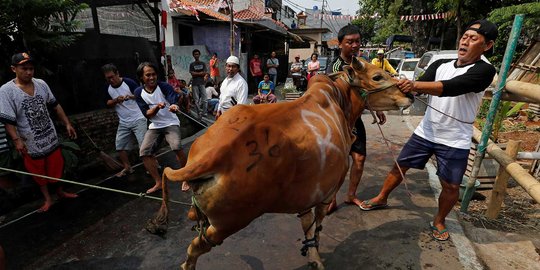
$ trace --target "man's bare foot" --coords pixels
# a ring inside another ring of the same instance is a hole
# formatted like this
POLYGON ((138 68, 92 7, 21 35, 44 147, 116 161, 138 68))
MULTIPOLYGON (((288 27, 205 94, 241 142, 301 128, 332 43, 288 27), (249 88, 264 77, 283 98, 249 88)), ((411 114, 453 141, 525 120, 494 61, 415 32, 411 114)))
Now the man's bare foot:
POLYGON ((349 196, 344 202, 347 204, 353 205, 360 206, 362 202, 359 199, 354 196, 349 196))
POLYGON ((161 188, 162 188, 160 184, 156 184, 156 185, 146 191, 146 194, 150 194, 155 192, 159 190, 161 190, 161 188))
POLYGON ((63 199, 61 198, 66 198, 71 199, 79 197, 77 194, 73 193, 63 192, 59 192, 58 194, 58 198, 63 199))
POLYGON ((326 215, 330 215, 331 214, 335 211, 336 211, 338 207, 337 208, 337 203, 335 199, 328 205, 328 206, 326 215))
POLYGON ((185 192, 189 191, 190 187, 187 181, 183 181, 185 182, 182 182, 182 186, 181 190, 184 192, 185 192))
POLYGON ((52 202, 46 201, 45 201, 44 205, 41 206, 38 210, 38 212, 47 212, 52 205, 52 202))

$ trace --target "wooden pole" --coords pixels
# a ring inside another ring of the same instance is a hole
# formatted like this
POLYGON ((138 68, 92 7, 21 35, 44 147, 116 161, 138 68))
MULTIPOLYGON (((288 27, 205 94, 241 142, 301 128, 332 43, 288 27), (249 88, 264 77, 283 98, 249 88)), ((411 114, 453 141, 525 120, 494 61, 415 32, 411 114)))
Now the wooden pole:
MULTIPOLYGON (((510 175, 503 166, 500 166, 491 195, 491 196, 486 213, 486 217, 492 219, 496 219, 501 209, 502 203, 506 194, 507 185, 510 175)), ((521 141, 510 140, 507 145, 506 154, 510 157, 515 161, 518 151, 521 145, 521 141)))
POLYGON ((234 38, 235 34, 234 29, 234 13, 233 4, 233 0, 228 0, 230 13, 230 54, 231 56, 234 55, 234 38))
MULTIPOLYGON (((495 159, 499 163, 501 167, 505 168, 512 178, 521 185, 528 194, 538 203, 540 203, 540 182, 532 176, 516 162, 510 157, 499 147, 492 141, 488 139, 488 144, 486 149, 487 153, 495 159)), ((473 136, 474 140, 479 141, 482 135, 481 131, 473 127, 473 136)))
POLYGON ((506 91, 532 100, 537 103, 540 103, 540 85, 531 83, 516 81, 508 81, 505 86, 506 91))
POLYGON ((490 105, 482 133, 481 139, 479 140, 478 149, 475 156, 471 174, 465 186, 466 186, 461 204, 460 211, 466 213, 473 194, 472 190, 474 186, 480 167, 485 155, 486 147, 488 140, 493 128, 493 124, 500 100, 501 95, 508 75, 512 60, 518 41, 524 18, 524 14, 517 14, 515 17, 511 32, 508 40, 506 49, 501 67, 500 74, 490 105))

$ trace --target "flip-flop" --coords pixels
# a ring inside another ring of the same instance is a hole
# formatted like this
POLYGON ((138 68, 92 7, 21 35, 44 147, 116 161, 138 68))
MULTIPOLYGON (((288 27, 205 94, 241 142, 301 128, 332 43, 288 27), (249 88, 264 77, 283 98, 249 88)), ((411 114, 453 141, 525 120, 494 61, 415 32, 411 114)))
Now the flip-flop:
POLYGON ((449 239, 450 235, 447 230, 448 229, 439 230, 435 225, 434 227, 433 222, 430 222, 431 235, 433 239, 437 240, 438 241, 446 241, 449 239))
POLYGON ((364 202, 363 200, 359 206, 359 207, 361 210, 368 211, 385 208, 389 205, 385 203, 383 204, 375 204, 370 201, 372 200, 365 200, 364 202))
POLYGON ((119 173, 115 174, 115 177, 120 178, 125 176, 129 174, 131 174, 135 171, 132 168, 131 169, 127 170, 129 169, 122 169, 119 173))

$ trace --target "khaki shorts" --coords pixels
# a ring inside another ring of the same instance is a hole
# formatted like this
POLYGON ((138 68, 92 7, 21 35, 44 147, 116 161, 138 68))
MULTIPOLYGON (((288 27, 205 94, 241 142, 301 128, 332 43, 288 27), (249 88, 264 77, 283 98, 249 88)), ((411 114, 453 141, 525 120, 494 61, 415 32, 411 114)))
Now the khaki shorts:
POLYGON ((163 128, 155 129, 148 129, 144 137, 144 139, 140 148, 140 156, 146 156, 153 155, 157 148, 157 144, 162 141, 164 136, 172 151, 182 150, 181 139, 180 126, 174 125, 163 128))

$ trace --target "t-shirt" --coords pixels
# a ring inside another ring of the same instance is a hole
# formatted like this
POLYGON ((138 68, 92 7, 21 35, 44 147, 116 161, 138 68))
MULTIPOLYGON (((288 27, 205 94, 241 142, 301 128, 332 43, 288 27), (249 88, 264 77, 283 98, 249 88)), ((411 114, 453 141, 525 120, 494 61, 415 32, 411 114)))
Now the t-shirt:
POLYGON ((299 76, 301 75, 302 63, 300 62, 293 62, 291 65, 291 69, 293 77, 294 76, 299 76), (297 69, 298 67, 299 71, 293 72, 293 70, 297 69))
POLYGON ((471 139, 473 132, 472 123, 475 119, 479 105, 485 90, 491 82, 495 73, 495 69, 492 65, 480 60, 474 63, 460 67, 456 66, 457 60, 440 59, 430 65, 424 74, 418 81, 441 81, 443 84, 443 94, 440 96, 429 96, 429 106, 426 110, 424 118, 413 133, 429 141, 460 149, 470 149, 471 139), (464 123, 451 118, 447 114, 462 121, 471 123, 464 123), (443 114, 434 110, 433 108, 445 113, 443 114))
POLYGON ((58 104, 48 85, 43 80, 34 78, 32 80, 34 87, 34 95, 30 96, 17 86, 14 80, 9 81, 0 88, 0 121, 17 127, 18 134, 25 144, 29 155, 33 158, 40 158, 45 157, 54 151, 59 145, 57 134, 47 108, 55 108, 58 104))
MULTIPOLYGON (((144 118, 144 116, 141 112, 135 100, 136 99, 129 99, 125 100, 121 103, 116 104, 114 108, 118 115, 120 123, 127 124, 138 120, 144 118)), ((108 88, 108 93, 111 99, 114 99, 120 96, 134 95, 134 91, 138 86, 136 82, 131 79, 127 78, 123 78, 120 87, 115 88, 110 84, 108 88)))
MULTIPOLYGON (((279 66, 279 60, 276 58, 269 58, 267 61, 267 65, 275 65, 279 66)), ((276 75, 277 73, 277 69, 275 67, 271 67, 269 68, 268 69, 268 74, 276 75)))
POLYGON ((169 84, 162 82, 158 82, 158 86, 152 93, 148 93, 142 85, 135 90, 136 101, 142 113, 146 116, 146 112, 151 108, 155 107, 158 103, 162 102, 166 103, 166 107, 158 110, 158 113, 149 119, 151 123, 148 128, 153 129, 163 128, 169 126, 180 125, 180 121, 175 113, 169 111, 168 108, 171 104, 176 104, 178 99, 178 95, 169 84))
POLYGON ((261 89, 261 93, 266 95, 267 94, 274 91, 274 85, 272 81, 265 82, 264 80, 260 82, 258 86, 258 89, 261 89))
POLYGON ((209 63, 210 69, 210 76, 215 77, 219 77, 220 75, 219 67, 216 64, 216 67, 214 67, 214 63, 217 62, 217 59, 210 59, 209 63))
POLYGON ((261 76, 263 75, 261 67, 261 61, 258 57, 256 60, 255 58, 250 61, 250 66, 252 73, 253 71, 253 76, 261 76))
POLYGON ((214 87, 210 86, 209 86, 205 88, 206 92, 207 99, 209 100, 213 98, 213 95, 218 96, 219 96, 219 95, 215 89, 214 87))
MULTIPOLYGON (((190 72, 206 72, 206 66, 204 62, 200 61, 195 61, 190 64, 189 69, 190 72)), ((192 76, 192 85, 204 85, 204 75, 200 75, 202 76, 192 76)))

